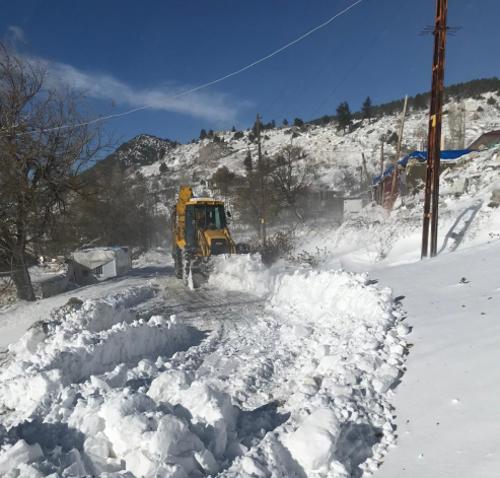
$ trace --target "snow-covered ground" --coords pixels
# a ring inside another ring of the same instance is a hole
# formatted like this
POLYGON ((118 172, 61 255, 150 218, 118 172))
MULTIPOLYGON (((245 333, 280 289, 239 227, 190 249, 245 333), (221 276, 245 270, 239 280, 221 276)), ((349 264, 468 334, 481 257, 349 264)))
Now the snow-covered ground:
POLYGON ((315 269, 280 263, 267 270, 254 255, 218 261, 207 288, 195 292, 185 288, 173 276, 166 257, 156 252, 138 262, 132 276, 83 290, 83 295, 61 307, 57 298, 46 299, 38 322, 3 354, 0 372, 1 422, 0 475, 12 477, 67 476, 114 476, 341 477, 371 475, 383 477, 473 476, 494 477, 500 467, 497 395, 500 328, 498 321, 500 241, 471 245, 428 261, 398 264, 352 261, 352 268, 370 269, 370 275, 331 269, 327 261, 315 269), (386 286, 394 289, 395 300, 386 286))
MULTIPOLYGON (((498 395, 500 327, 498 323, 500 230, 500 210, 491 199, 499 188, 500 153, 494 150, 468 155, 442 177, 439 257, 419 262, 421 197, 405 198, 391 214, 372 206, 334 230, 326 224, 298 229, 295 261, 282 261, 267 269, 255 255, 217 259, 208 285, 193 292, 174 277, 170 257, 156 250, 137 260, 130 275, 83 288, 30 304, 8 304, 0 312, 0 475, 12 478, 99 476, 108 477, 362 477, 497 476, 500 468, 498 395), (467 176, 468 189, 457 196, 454 185, 467 176)), ((318 126, 296 140, 322 147, 330 186, 344 163, 355 169, 354 155, 375 145, 391 119, 383 118, 373 125, 374 133, 356 131, 344 138, 318 126), (334 150, 340 157, 334 169, 326 163, 334 150), (327 143, 334 137, 334 149, 327 143)), ((186 145, 186 156, 175 161, 194 161, 201 145, 186 145)), ((270 133, 268 146, 283 144, 284 132, 270 133)), ((484 112, 481 132, 495 115, 491 108, 484 112)), ((417 114, 408 122, 408 132, 420 126, 417 114)))
POLYGON ((388 453, 382 466, 376 476, 381 478, 398 477, 465 477, 494 478, 500 475, 500 409, 499 405, 500 387, 500 276, 500 241, 468 248, 427 261, 381 269, 371 272, 384 285, 390 285, 396 295, 404 295, 402 302, 413 330, 409 339, 412 345, 407 363, 407 369, 393 401, 397 417, 396 421, 397 447, 388 453))
MULTIPOLYGON (((77 476, 111 473, 118 477, 129 471, 134 476, 361 476, 363 470, 374 471, 395 439, 390 391, 403 372, 408 328, 401 321, 401 313, 392 300, 390 291, 370 285, 367 276, 339 271, 293 268, 283 263, 267 271, 256 256, 243 256, 219 261, 207 289, 199 291, 186 290, 166 268, 148 282, 134 276, 93 289, 86 289, 62 307, 55 298, 47 299, 39 320, 3 354, 0 372, 1 424, 0 473, 6 476, 77 476)), ((31 313, 30 306, 19 306, 13 313, 31 313)))

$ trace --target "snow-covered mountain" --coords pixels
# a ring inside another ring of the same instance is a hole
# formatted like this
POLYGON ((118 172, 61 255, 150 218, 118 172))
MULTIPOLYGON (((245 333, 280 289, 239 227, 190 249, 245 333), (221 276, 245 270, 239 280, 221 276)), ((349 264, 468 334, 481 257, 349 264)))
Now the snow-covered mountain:
MULTIPOLYGON (((337 129, 337 123, 333 120, 326 124, 307 124, 302 127, 279 127, 262 131, 262 149, 270 158, 285 146, 291 143, 304 149, 307 154, 305 160, 314 172, 313 187, 346 192, 358 188, 362 175, 362 154, 366 156, 368 174, 379 174, 381 138, 385 136, 384 157, 386 165, 396 154, 396 142, 393 135, 399 131, 400 113, 356 122, 352 131, 344 133, 337 129), (392 141, 387 141, 392 135, 392 141)), ((196 185, 200 180, 208 180, 218 168, 225 166, 234 173, 244 175, 244 160, 249 151, 255 159, 258 145, 252 139, 251 129, 241 132, 221 131, 215 133, 216 139, 204 139, 185 144, 181 144, 147 135, 140 135, 125 143, 106 161, 119 161, 150 179, 153 190, 176 186, 180 180, 196 185)), ((462 146, 467 146, 483 133, 500 128, 500 95, 493 91, 480 96, 459 101, 451 99, 445 106, 443 131, 445 148, 457 148, 456 134, 452 132, 452 114, 462 110, 465 136, 462 146)), ((402 153, 425 148, 428 124, 428 110, 410 110, 407 115, 402 144, 402 153)))
POLYGON ((107 157, 104 161, 111 162, 117 162, 121 164, 126 168, 130 167, 135 168, 149 165, 157 163, 163 159, 167 154, 177 146, 177 143, 169 140, 146 134, 141 134, 126 142, 119 146, 114 153, 107 157))

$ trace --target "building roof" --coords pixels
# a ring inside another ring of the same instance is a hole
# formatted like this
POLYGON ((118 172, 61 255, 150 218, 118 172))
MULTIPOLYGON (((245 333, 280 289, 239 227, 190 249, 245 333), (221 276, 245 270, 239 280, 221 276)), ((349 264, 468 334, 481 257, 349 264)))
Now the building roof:
POLYGON ((475 150, 487 149, 493 146, 500 144, 500 130, 497 130, 489 132, 483 134, 472 143, 468 148, 475 150))
POLYGON ((72 257, 73 261, 90 269, 94 269, 109 263, 116 259, 118 253, 125 250, 124 248, 116 246, 114 247, 103 247, 89 248, 76 251, 72 253, 72 257))

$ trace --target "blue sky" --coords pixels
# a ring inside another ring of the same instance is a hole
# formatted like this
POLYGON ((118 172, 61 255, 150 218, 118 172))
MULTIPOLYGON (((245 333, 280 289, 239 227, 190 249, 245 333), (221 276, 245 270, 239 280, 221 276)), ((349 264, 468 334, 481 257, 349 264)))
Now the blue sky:
MULTIPOLYGON (((250 126, 259 111, 266 121, 299 118, 308 119, 334 113, 339 102, 347 100, 355 111, 368 94, 378 103, 429 89, 432 52, 432 36, 418 36, 424 27, 433 23, 435 0, 365 0, 345 15, 286 51, 240 75, 176 101, 169 99, 172 94, 223 76, 271 52, 347 7, 354 0, 256 0, 249 2, 223 0, 117 1, 22 0, 1 2, 0 31, 20 52, 47 61, 54 77, 86 91, 91 100, 91 115, 115 113, 146 104, 154 108, 107 122, 105 129, 124 140, 142 132, 184 141, 198 136, 200 129, 243 128, 250 126)), ((500 44, 500 2, 496 0, 451 0, 449 8, 449 24, 463 29, 448 42, 446 84, 500 74, 500 63, 495 52, 500 44)))

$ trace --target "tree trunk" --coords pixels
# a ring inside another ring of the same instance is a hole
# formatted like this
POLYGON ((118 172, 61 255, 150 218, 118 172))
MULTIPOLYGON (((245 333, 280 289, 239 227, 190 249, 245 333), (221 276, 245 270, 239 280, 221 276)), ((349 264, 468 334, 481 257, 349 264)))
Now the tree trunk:
POLYGON ((14 259, 12 277, 17 290, 17 295, 20 300, 35 301, 36 299, 33 288, 31 280, 26 263, 24 255, 22 252, 15 254, 14 259))

